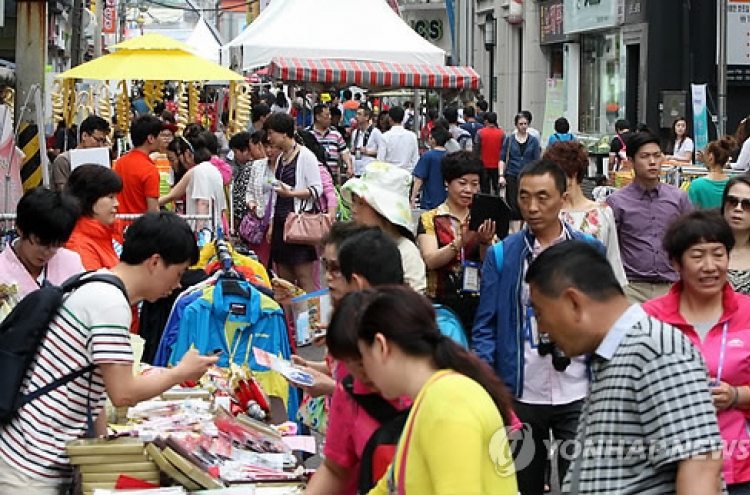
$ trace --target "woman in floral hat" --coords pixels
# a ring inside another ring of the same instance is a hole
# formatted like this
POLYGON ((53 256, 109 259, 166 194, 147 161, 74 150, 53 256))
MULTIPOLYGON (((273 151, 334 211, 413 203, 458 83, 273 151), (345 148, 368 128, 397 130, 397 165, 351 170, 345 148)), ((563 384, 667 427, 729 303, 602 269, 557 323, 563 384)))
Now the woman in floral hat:
POLYGON ((385 162, 375 162, 368 165, 362 177, 350 179, 341 189, 342 198, 350 205, 354 221, 365 225, 377 227, 392 235, 397 243, 402 259, 405 282, 418 292, 424 294, 426 290, 426 266, 416 245, 412 227, 412 220, 409 196, 411 184, 411 175, 405 170, 385 162))

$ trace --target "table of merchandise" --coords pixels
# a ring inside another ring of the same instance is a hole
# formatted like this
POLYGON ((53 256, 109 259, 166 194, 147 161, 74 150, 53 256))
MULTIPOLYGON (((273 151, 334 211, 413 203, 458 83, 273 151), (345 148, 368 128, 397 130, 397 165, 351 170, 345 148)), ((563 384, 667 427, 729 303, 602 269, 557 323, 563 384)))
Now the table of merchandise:
MULTIPOLYGON (((274 495, 302 493, 308 474, 293 453, 298 451, 315 452, 315 442, 312 437, 298 436, 296 423, 269 424, 270 408, 267 403, 262 407, 253 399, 241 398, 231 390, 239 390, 245 385, 237 380, 238 369, 228 371, 216 368, 209 371, 200 384, 183 385, 166 392, 159 398, 140 403, 130 408, 108 408, 109 438, 75 440, 67 445, 67 453, 75 469, 80 493, 84 495, 109 495, 115 493, 162 495, 189 493, 243 495, 274 495)), ((251 373, 241 379, 252 381, 251 373)))

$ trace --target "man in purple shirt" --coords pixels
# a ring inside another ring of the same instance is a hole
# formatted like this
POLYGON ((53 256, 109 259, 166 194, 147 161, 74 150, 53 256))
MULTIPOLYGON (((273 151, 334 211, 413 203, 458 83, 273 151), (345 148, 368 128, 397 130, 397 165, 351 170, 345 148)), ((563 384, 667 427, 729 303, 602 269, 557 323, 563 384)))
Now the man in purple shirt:
POLYGON ((658 139, 649 133, 637 133, 628 138, 626 152, 635 173, 634 181, 607 198, 607 203, 612 207, 616 221, 622 260, 629 284, 625 288, 625 292, 632 303, 641 303, 667 293, 671 284, 678 279, 662 246, 663 237, 668 227, 676 218, 691 211, 692 205, 686 193, 675 186, 663 183, 659 179, 664 158, 658 139))

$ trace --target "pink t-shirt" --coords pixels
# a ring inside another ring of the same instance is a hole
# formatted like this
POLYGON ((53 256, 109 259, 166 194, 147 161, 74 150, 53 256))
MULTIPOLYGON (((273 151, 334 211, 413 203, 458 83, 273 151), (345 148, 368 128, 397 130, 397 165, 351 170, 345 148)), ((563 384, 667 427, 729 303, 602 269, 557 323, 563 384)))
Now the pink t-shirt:
MULTIPOLYGON (((361 456, 368 441, 380 424, 365 412, 350 396, 339 382, 332 396, 324 452, 325 457, 351 471, 353 475, 343 495, 356 495, 361 456)), ((401 410, 411 405, 411 400, 406 396, 391 402, 395 407, 401 410)), ((358 394, 372 393, 365 385, 355 379, 353 391, 358 394)), ((342 371, 343 365, 340 365, 336 372, 342 371)), ((346 375, 342 373, 341 378, 346 375)))

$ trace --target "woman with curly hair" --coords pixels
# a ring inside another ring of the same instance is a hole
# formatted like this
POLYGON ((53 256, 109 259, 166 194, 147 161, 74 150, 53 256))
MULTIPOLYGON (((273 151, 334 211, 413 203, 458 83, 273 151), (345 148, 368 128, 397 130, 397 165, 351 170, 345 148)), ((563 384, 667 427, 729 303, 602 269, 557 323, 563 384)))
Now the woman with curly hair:
POLYGON ((563 221, 575 229, 594 236, 607 247, 607 257, 621 285, 625 286, 627 281, 621 259, 615 220, 613 212, 607 204, 595 202, 586 198, 581 188, 581 184, 585 176, 589 163, 587 150, 580 142, 574 141, 557 142, 548 147, 542 158, 557 163, 567 174, 567 196, 560 216, 563 221))

